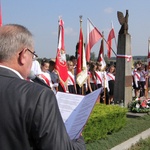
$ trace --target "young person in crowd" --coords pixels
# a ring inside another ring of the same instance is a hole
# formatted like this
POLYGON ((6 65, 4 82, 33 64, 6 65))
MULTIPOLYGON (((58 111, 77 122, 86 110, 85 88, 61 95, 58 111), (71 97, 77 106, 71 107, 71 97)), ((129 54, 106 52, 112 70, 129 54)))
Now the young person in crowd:
POLYGON ((55 68, 55 60, 50 60, 49 63, 49 72, 53 86, 53 91, 54 89, 56 93, 58 90, 59 81, 59 77, 57 73, 54 68, 55 68))
POLYGON ((96 64, 93 62, 92 61, 89 65, 89 69, 88 73, 87 84, 88 89, 87 94, 92 92, 97 89, 97 78, 95 70, 96 72, 96 64))
POLYGON ((137 69, 134 73, 133 78, 134 76, 134 83, 133 87, 135 91, 135 97, 138 98, 140 97, 140 90, 141 88, 140 83, 141 71, 141 67, 137 68, 137 69))
POLYGON ((75 78, 74 71, 74 65, 72 61, 68 61, 67 63, 68 69, 68 76, 69 74, 67 85, 68 83, 68 89, 69 93, 73 93, 76 94, 77 93, 76 86, 75 78))
POLYGON ((35 58, 32 63, 31 71, 35 74, 33 75, 36 75, 37 76, 41 74, 41 69, 40 64, 35 58))
POLYGON ((46 59, 42 59, 41 64, 41 74, 39 76, 50 88, 51 86, 51 90, 53 86, 49 72, 49 61, 46 59))
POLYGON ((114 73, 115 75, 115 69, 114 65, 111 65, 108 70, 107 75, 108 82, 109 86, 109 91, 110 89, 109 94, 109 102, 110 104, 113 103, 114 91, 115 77, 114 73))
POLYGON ((147 77, 146 73, 145 66, 143 63, 141 66, 140 79, 140 88, 141 86, 140 93, 140 97, 145 96, 146 82, 146 75, 147 77))

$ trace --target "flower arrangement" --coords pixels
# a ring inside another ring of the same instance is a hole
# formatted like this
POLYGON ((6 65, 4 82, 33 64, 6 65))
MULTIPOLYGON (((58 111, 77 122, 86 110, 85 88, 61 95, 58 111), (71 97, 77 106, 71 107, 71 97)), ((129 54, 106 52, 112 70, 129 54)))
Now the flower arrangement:
POLYGON ((150 99, 144 99, 146 98, 142 99, 138 98, 140 99, 136 99, 132 101, 129 107, 131 112, 142 113, 149 113, 150 111, 150 99))

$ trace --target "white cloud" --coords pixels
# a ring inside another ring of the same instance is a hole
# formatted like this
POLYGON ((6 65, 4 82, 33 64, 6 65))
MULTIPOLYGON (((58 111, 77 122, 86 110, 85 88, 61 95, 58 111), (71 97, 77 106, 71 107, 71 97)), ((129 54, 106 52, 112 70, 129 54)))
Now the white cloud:
POLYGON ((107 8, 106 9, 105 7, 104 12, 108 14, 113 13, 113 8, 109 7, 107 8))
MULTIPOLYGON (((65 35, 70 36, 76 36, 78 34, 72 29, 74 28, 68 27, 67 27, 64 29, 65 35)), ((58 31, 54 31, 52 34, 54 35, 58 35, 58 31)))
POLYGON ((72 29, 74 28, 68 27, 67 27, 63 30, 65 30, 65 35, 68 35, 71 36, 69 35, 73 36, 78 34, 72 29))

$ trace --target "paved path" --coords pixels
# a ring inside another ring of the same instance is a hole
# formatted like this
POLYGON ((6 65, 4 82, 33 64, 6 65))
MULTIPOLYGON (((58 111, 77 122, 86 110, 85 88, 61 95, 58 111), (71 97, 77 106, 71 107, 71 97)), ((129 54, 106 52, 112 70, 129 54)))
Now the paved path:
MULTIPOLYGON (((120 144, 112 148, 111 150, 128 150, 131 146, 136 144, 140 139, 145 139, 149 137, 150 135, 150 128, 146 130, 135 136, 120 144)), ((144 113, 136 113, 128 112, 127 115, 129 117, 140 117, 148 114, 144 113)))
POLYGON ((150 135, 150 127, 148 130, 144 131, 141 133, 132 138, 131 138, 128 140, 122 143, 121 144, 116 146, 111 149, 112 150, 128 150, 131 146, 135 144, 141 139, 145 139, 149 137, 150 135))

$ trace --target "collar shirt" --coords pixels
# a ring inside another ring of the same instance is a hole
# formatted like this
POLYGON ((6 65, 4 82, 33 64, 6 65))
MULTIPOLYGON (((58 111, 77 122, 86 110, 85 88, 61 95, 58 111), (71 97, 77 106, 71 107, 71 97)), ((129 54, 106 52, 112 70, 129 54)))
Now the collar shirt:
POLYGON ((6 66, 0 65, 0 67, 8 69, 12 71, 16 74, 22 79, 24 79, 19 72, 13 69, 6 66))

